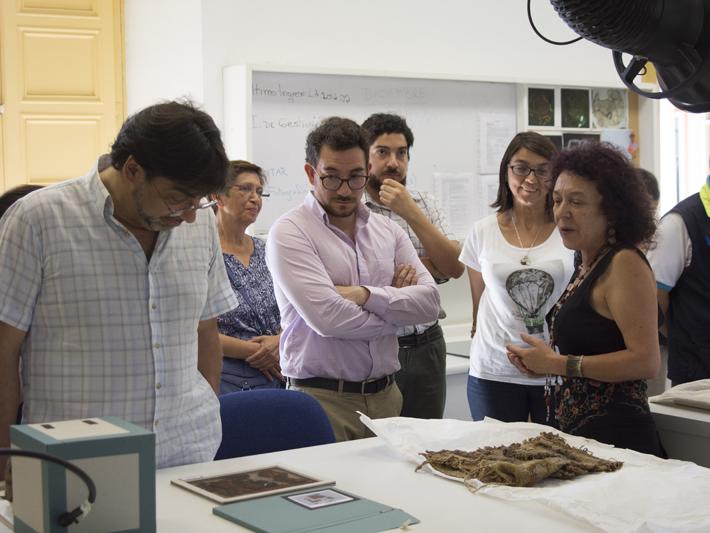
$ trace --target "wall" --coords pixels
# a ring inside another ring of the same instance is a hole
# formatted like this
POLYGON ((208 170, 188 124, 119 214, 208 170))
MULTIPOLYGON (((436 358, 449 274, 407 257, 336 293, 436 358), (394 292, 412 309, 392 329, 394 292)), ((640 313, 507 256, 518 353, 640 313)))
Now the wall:
MULTIPOLYGON (((482 81, 498 81, 606 86, 621 86, 612 65, 611 52, 585 41, 564 47, 549 45, 540 40, 529 27, 524 0, 445 0, 441 2, 426 0, 362 0, 356 3, 339 0, 311 0, 306 3, 287 0, 203 0, 205 102, 207 109, 220 120, 222 115, 221 67, 241 63, 280 65, 293 67, 404 73, 426 77, 434 75, 453 78, 470 78, 482 81)), ((542 32, 561 40, 573 35, 548 2, 535 0, 533 14, 542 32)))
MULTIPOLYGON (((383 72, 480 80, 592 86, 621 86, 613 67, 610 51, 586 42, 560 47, 544 43, 529 29, 524 0, 447 0, 440 2, 425 0, 364 0, 354 3, 343 0, 312 0, 302 3, 285 0, 179 0, 125 0, 126 48, 128 111, 134 111, 160 98, 189 94, 202 101, 221 126, 222 120, 222 70, 224 66, 243 63, 279 65, 308 69, 360 70, 366 73, 383 72)), ((548 2, 534 1, 533 14, 540 29, 551 38, 563 40, 573 36, 548 2)))
POLYGON ((160 100, 188 97, 199 103, 204 102, 202 0, 125 0, 125 53, 126 111, 130 114, 160 100))

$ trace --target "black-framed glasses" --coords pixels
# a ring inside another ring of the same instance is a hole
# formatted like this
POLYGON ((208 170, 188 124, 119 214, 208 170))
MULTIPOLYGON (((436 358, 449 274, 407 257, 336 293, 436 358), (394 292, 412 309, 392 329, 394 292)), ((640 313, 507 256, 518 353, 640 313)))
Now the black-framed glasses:
POLYGON ((535 174, 536 177, 545 182, 548 182, 552 180, 549 167, 545 166, 532 167, 528 165, 524 164, 510 164, 509 167, 515 175, 522 177, 527 177, 531 172, 535 174))
POLYGON ((268 198, 271 194, 265 192, 262 187, 256 187, 249 185, 234 185, 229 188, 237 189, 241 194, 249 195, 254 194, 261 198, 268 198))
POLYGON ((168 202, 167 202, 153 182, 149 181, 156 193, 170 213, 170 217, 178 218, 195 211, 205 209, 213 206, 217 204, 216 200, 210 201, 204 198, 200 199, 196 206, 193 202, 190 206, 182 208, 175 208, 168 202))
POLYGON ((347 183, 349 188, 353 191, 363 189, 367 183, 368 175, 364 174, 354 175, 348 178, 341 178, 338 176, 329 175, 321 176, 314 167, 311 167, 316 175, 321 181, 324 188, 330 191, 336 191, 340 189, 343 183, 347 183))

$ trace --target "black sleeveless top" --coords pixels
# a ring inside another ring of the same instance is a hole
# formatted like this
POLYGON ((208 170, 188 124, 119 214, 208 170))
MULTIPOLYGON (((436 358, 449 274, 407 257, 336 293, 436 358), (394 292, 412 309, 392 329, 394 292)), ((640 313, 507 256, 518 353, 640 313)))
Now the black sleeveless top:
MULTIPOLYGON (((585 378, 569 378, 565 377, 555 394, 556 404, 556 416, 560 430, 570 434, 583 436, 620 447, 629 448, 646 453, 662 455, 654 422, 648 405, 645 380, 637 380, 615 383, 601 382, 585 378)), ((590 293, 595 283, 606 271, 613 258, 623 247, 617 246, 608 252, 568 298, 559 310, 555 319, 553 337, 561 354, 583 355, 588 357, 622 350, 626 348, 621 332, 614 321, 600 315, 590 306, 590 293)), ((641 251, 635 250, 646 261, 641 251)))

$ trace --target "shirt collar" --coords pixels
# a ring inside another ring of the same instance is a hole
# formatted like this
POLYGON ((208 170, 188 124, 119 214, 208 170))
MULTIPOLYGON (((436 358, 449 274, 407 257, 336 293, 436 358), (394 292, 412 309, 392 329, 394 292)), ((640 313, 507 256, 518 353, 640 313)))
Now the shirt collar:
POLYGON ((113 214, 114 205, 108 190, 105 186, 100 177, 98 169, 99 160, 97 160, 88 174, 84 178, 91 200, 91 204, 95 207, 97 212, 103 215, 104 219, 109 220, 113 214))

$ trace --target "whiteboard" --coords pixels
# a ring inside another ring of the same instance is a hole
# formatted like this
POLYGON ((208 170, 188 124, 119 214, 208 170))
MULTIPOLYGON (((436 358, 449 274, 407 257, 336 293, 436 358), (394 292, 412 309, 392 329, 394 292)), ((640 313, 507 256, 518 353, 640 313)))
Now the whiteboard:
POLYGON ((244 119, 250 117, 245 138, 250 139, 248 157, 267 173, 269 198, 265 198, 262 211, 252 230, 255 235, 266 234, 270 226, 280 215, 301 203, 310 189, 304 170, 306 135, 324 118, 330 116, 348 117, 360 123, 374 112, 392 112, 404 116, 415 136, 408 174, 408 187, 434 195, 442 204, 457 237, 462 237, 475 220, 489 213, 488 207, 497 190, 499 161, 507 144, 516 131, 516 88, 514 84, 445 80, 284 72, 252 71, 250 89, 250 106, 229 102, 229 98, 245 98, 236 91, 225 91, 225 109, 245 109, 246 113, 225 115, 225 129, 230 130, 244 126, 244 119))

